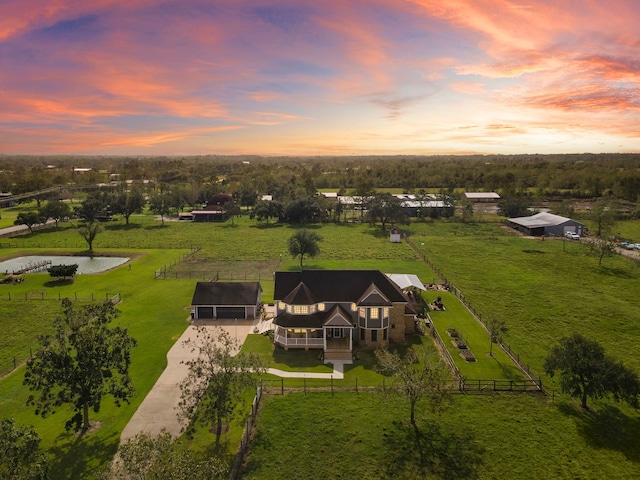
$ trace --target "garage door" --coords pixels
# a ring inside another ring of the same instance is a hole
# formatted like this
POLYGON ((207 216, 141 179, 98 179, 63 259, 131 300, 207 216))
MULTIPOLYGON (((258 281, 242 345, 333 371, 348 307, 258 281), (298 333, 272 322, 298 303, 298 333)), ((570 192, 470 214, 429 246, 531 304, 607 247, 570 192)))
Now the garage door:
POLYGON ((241 319, 245 319, 245 307, 217 307, 216 310, 217 314, 217 318, 222 319, 234 319, 236 318, 241 319))
POLYGON ((200 319, 209 319, 213 318, 213 307, 198 307, 197 317, 200 319))

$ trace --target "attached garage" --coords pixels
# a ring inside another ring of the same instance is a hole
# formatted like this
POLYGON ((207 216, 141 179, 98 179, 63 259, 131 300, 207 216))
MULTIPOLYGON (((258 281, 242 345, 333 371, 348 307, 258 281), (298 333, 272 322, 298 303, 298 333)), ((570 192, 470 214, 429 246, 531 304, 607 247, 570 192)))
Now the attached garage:
POLYGON ((259 282, 197 282, 195 291, 192 301, 193 319, 254 319, 259 314, 262 289, 259 282))

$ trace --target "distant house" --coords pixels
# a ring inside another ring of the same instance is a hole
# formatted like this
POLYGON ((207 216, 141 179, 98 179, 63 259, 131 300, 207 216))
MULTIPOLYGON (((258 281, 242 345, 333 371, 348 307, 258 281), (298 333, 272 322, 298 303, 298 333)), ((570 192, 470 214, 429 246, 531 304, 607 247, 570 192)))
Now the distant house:
POLYGON ((222 222, 226 221, 228 217, 225 213, 224 205, 229 202, 233 202, 233 198, 231 195, 224 193, 219 193, 212 196, 206 204, 208 205, 201 210, 195 210, 191 212, 193 221, 196 222, 222 222))
POLYGON ((274 343, 287 349, 292 348, 318 349, 323 351, 325 362, 340 360, 350 362, 354 347, 377 348, 387 346, 390 342, 402 343, 408 335, 415 333, 416 312, 406 294, 396 284, 380 271, 374 270, 304 270, 300 272, 275 272, 274 297, 276 308, 274 343))
POLYGON ((191 302, 194 319, 254 319, 259 313, 261 301, 262 289, 259 282, 198 282, 191 302))
POLYGON ((474 203, 488 203, 497 202, 500 198, 500 194, 493 192, 465 192, 465 198, 470 201, 474 203))
POLYGON ((509 226, 530 236, 554 236, 561 237, 568 232, 576 233, 582 236, 584 232, 584 225, 572 219, 549 213, 542 212, 531 216, 511 218, 507 221, 509 226))

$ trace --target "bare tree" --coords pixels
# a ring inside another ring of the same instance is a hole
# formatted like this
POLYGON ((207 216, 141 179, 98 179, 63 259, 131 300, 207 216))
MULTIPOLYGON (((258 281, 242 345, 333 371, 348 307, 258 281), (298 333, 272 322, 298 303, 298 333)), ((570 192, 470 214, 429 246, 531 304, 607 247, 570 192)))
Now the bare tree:
POLYGON ((188 367, 188 374, 181 384, 180 418, 184 423, 197 422, 213 425, 216 436, 216 446, 220 441, 224 421, 228 420, 237 404, 242 401, 247 388, 257 386, 258 376, 255 374, 265 372, 266 368, 262 359, 255 352, 233 355, 238 347, 237 340, 231 337, 229 333, 218 327, 211 329, 196 327, 196 337, 185 341, 184 346, 199 354, 197 358, 184 362, 188 367))
POLYGON ((386 349, 377 350, 375 353, 381 373, 391 374, 393 383, 391 390, 407 398, 410 403, 410 423, 416 427, 415 414, 416 404, 421 399, 428 399, 433 411, 441 407, 445 401, 451 401, 451 374, 446 364, 436 355, 429 354, 423 349, 410 348, 403 359, 397 354, 390 352, 386 349))

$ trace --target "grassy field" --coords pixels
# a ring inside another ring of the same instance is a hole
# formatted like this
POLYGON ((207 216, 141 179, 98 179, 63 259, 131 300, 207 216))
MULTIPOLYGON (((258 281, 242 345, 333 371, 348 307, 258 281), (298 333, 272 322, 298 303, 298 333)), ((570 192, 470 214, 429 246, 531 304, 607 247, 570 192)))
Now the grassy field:
POLYGON ((509 330, 504 339, 538 375, 542 376, 542 364, 551 346, 561 337, 577 331, 602 343, 606 351, 640 372, 640 357, 631 353, 637 351, 640 334, 640 269, 639 264, 620 256, 605 259, 600 267, 596 258, 587 255, 588 247, 581 242, 543 241, 518 237, 496 225, 474 224, 441 224, 425 225, 415 224, 413 239, 428 259, 436 265, 449 281, 463 292, 465 297, 479 314, 486 317, 492 315, 504 319, 509 330))
MULTIPOLYGON (((276 266, 282 270, 298 269, 298 261, 286 254, 286 241, 296 228, 260 225, 243 218, 231 225, 167 222, 164 227, 151 218, 135 217, 130 228, 116 222, 106 226, 96 242, 96 251, 110 253, 134 252, 140 255, 130 264, 101 275, 79 275, 72 285, 51 286, 47 274, 30 274, 22 285, 0 285, 0 328, 17 332, 2 347, 3 362, 11 363, 9 346, 25 353, 34 343, 33 334, 46 331, 56 311, 56 301, 17 301, 15 297, 45 295, 54 299, 59 295, 100 296, 110 293, 122 293, 120 324, 127 326, 140 345, 133 351, 132 374, 138 393, 130 405, 117 409, 107 400, 95 418, 103 423, 97 432, 81 437, 63 431, 64 410, 44 420, 24 405, 27 393, 22 386, 23 368, 0 380, 0 416, 13 415, 19 424, 34 424, 54 460, 56 478, 77 478, 109 460, 117 448, 120 432, 164 368, 166 352, 186 327, 187 308, 198 276, 173 278, 170 273, 192 271, 182 260, 192 245, 202 245, 198 255, 206 257, 208 266, 238 278, 259 274, 266 302, 273 302, 273 280, 261 278, 276 266), (169 273, 166 280, 154 280, 154 273, 164 267, 169 273)), ((606 259, 600 268, 594 258, 585 256, 585 247, 577 242, 553 242, 518 238, 500 228, 499 224, 463 224, 428 222, 411 225, 413 244, 462 292, 482 316, 493 315, 506 319, 509 330, 505 340, 537 374, 551 345, 563 335, 578 331, 601 342, 608 352, 640 371, 640 360, 635 354, 640 324, 639 267, 623 257, 606 259)), ((631 452, 640 450, 637 413, 601 404, 592 419, 573 409, 571 402, 561 408, 529 397, 462 398, 446 417, 456 419, 445 428, 470 430, 485 451, 481 478, 535 478, 522 473, 531 458, 546 461, 534 467, 550 478, 623 478, 640 459, 631 452), (565 457, 549 455, 549 437, 555 434, 555 425, 563 428, 560 437, 570 448, 551 442, 558 450, 576 456, 575 473, 565 457), (491 438, 502 437, 497 467, 492 454, 500 448, 491 438), (527 444, 524 455, 503 446, 527 444), (591 476, 588 471, 598 461, 600 475, 591 476), (510 425, 523 436, 518 440, 508 431, 510 425), (543 439, 537 447, 530 437, 532 432, 543 439), (602 440, 595 436, 603 428, 602 440)), ((415 273, 427 284, 437 277, 406 242, 391 245, 387 235, 367 225, 335 225, 313 226, 323 237, 320 257, 305 261, 305 268, 374 268, 389 273, 415 273)), ((2 257, 30 251, 80 251, 85 249, 74 227, 67 227, 4 240, 18 247, 0 249, 2 257)), ((443 294, 447 311, 432 313, 437 330, 453 327, 460 329, 477 357, 485 361, 489 338, 453 297, 443 294)), ((362 352, 353 366, 346 367, 344 385, 378 385, 382 377, 375 371, 373 354, 362 352)), ((271 361, 276 368, 328 371, 313 354, 287 355, 271 353, 271 361)), ((477 370, 469 377, 517 375, 498 357, 488 362, 460 366, 477 370)), ((314 407, 314 420, 318 425, 333 424, 336 397, 314 394, 326 398, 326 405, 314 407)), ((356 415, 335 425, 353 423, 356 429, 367 429, 378 414, 374 409, 365 420, 356 415)), ((270 342, 259 336, 246 345, 269 355, 270 342)), ((211 436, 205 431, 198 433, 191 444, 205 450, 211 436)), ((331 479, 332 466, 315 472, 331 479)), ((287 409, 279 411, 281 418, 298 418, 287 409)), ((233 426, 230 438, 238 438, 241 427, 233 426)), ((357 438, 359 434, 347 429, 344 438, 357 438)), ((366 451, 375 451, 377 439, 366 451)), ((277 478, 253 474, 252 478, 277 478)), ((301 388, 301 379, 290 384, 301 388)), ((427 292, 430 302, 437 293, 427 292)), ((355 453, 346 461, 354 464, 355 453)), ((371 440, 364 435, 362 445, 371 440)))
POLYGON ((417 447, 413 430, 408 421, 409 404, 403 399, 371 392, 342 392, 333 394, 327 393, 269 395, 264 398, 250 455, 247 459, 244 478, 265 480, 286 478, 307 479, 326 478, 409 479, 421 478, 474 479, 599 479, 624 480, 637 477, 637 465, 640 460, 638 445, 640 422, 637 418, 629 418, 615 407, 604 406, 595 413, 586 413, 571 403, 552 403, 547 397, 509 394, 474 396, 457 395, 453 404, 436 417, 426 405, 418 405, 418 427, 425 436, 422 448, 417 447), (418 469, 421 457, 436 463, 440 478, 418 469))

